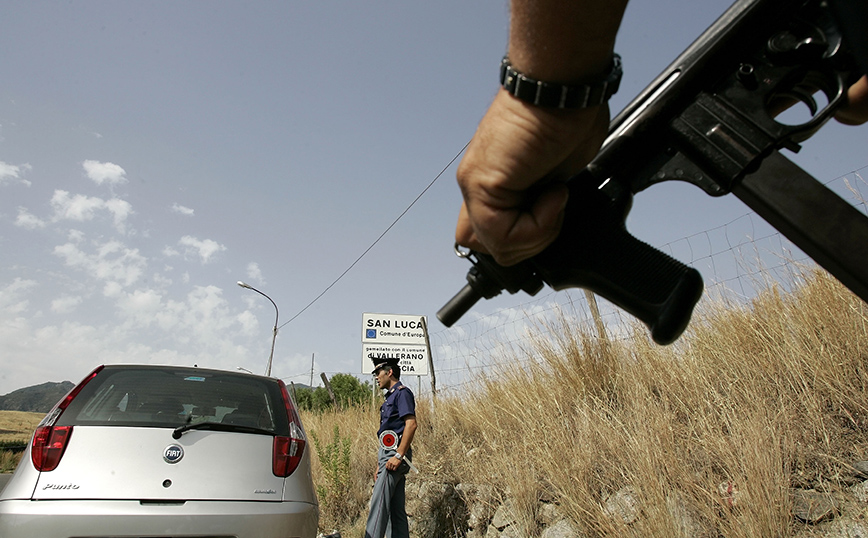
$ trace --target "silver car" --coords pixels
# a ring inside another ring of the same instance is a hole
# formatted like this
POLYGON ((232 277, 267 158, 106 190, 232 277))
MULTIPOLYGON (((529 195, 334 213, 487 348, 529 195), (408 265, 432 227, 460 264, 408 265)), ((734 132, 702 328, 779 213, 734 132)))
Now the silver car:
POLYGON ((0 496, 0 538, 137 537, 269 537, 315 537, 320 513, 310 471, 310 456, 303 427, 287 387, 278 379, 236 372, 184 367, 141 365, 111 365, 98 367, 55 406, 38 427, 17 469, 0 496))

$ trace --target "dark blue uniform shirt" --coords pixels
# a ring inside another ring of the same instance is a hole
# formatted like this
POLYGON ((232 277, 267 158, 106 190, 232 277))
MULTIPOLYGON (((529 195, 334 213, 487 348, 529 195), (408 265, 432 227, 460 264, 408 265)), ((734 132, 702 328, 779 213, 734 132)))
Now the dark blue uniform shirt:
POLYGON ((386 398, 380 409, 380 414, 381 420, 378 435, 387 430, 391 430, 395 432, 400 436, 403 432, 405 424, 403 419, 409 415, 415 415, 415 401, 414 396, 411 391, 399 381, 386 393, 386 398))

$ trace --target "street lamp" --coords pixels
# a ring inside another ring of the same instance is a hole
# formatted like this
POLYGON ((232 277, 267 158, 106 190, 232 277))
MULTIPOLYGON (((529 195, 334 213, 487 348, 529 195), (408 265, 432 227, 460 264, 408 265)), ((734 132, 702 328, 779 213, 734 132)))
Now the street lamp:
POLYGON ((267 295, 261 291, 241 281, 237 281, 237 285, 243 288, 249 289, 258 293, 268 299, 274 306, 276 315, 273 330, 273 335, 271 349, 265 374, 267 376, 271 375, 273 356, 277 332, 278 330, 278 324, 279 312, 276 303, 267 295))

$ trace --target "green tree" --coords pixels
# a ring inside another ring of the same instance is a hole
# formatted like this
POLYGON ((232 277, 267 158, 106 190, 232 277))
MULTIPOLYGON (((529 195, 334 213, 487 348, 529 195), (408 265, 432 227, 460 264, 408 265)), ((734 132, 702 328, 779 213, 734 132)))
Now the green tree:
POLYGON ((343 408, 362 405, 369 401, 372 388, 368 382, 362 383, 355 376, 347 374, 335 374, 330 383, 336 399, 339 404, 343 408))
MULTIPOLYGON (((343 408, 362 405, 369 401, 372 387, 368 382, 361 383, 355 376, 348 374, 336 374, 330 381, 331 386, 339 405, 343 408)), ((296 388, 296 402, 301 410, 317 412, 322 412, 333 408, 332 400, 327 390, 323 386, 314 388, 296 388)))

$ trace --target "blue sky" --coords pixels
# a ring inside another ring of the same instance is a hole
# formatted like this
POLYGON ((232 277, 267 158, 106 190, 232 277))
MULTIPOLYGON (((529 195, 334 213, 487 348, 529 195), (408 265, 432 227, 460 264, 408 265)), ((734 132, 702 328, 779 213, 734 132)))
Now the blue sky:
MULTIPOLYGON (((215 2, 140 1, 4 2, 0 35, 0 237, 0 394, 45 381, 78 380, 97 364, 113 362, 162 362, 265 371, 275 310, 262 296, 234 285, 240 279, 268 294, 281 308, 273 374, 306 383, 313 357, 316 371, 359 373, 362 312, 427 315, 431 332, 444 330, 433 314, 462 286, 468 266, 452 254, 454 223, 460 201, 453 164, 383 238, 335 284, 335 280, 363 254, 468 142, 497 87, 498 64, 506 45, 507 5, 503 0, 444 0, 436 2, 215 2)), ((618 111, 729 5, 719 0, 688 2, 636 0, 629 7, 617 48, 624 58, 625 78, 611 106, 618 111)), ((736 198, 712 199, 688 185, 662 185, 638 195, 628 225, 641 239, 657 246, 729 221, 748 211, 736 198)), ((865 129, 828 125, 794 160, 819 179, 828 180, 866 166, 865 129)), ((468 316, 482 316, 525 299, 507 296, 482 303, 468 316)))

